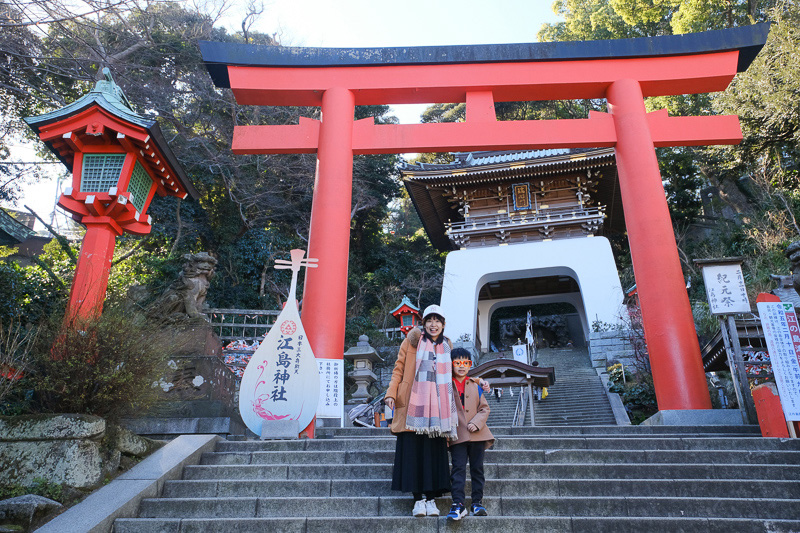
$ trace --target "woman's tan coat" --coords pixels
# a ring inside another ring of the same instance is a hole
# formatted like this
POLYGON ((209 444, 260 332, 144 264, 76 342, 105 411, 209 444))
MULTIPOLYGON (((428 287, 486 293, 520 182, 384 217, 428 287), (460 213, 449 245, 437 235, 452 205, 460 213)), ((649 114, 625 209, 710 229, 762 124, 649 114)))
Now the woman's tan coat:
POLYGON ((454 389, 458 418, 457 434, 458 438, 454 441, 450 441, 449 445, 460 444, 466 442, 475 442, 486 441, 486 448, 492 447, 495 439, 486 424, 490 410, 485 394, 481 394, 479 390, 479 380, 468 377, 465 384, 464 405, 461 405, 460 396, 454 389), (479 429, 475 433, 468 430, 469 423, 475 424, 479 429))
MULTIPOLYGON (((391 381, 386 393, 386 398, 392 398, 395 402, 395 406, 391 429, 392 434, 409 431, 406 426, 407 409, 415 376, 416 366, 416 353, 418 344, 422 334, 420 329, 413 328, 401 345, 393 372, 391 381)), ((450 343, 449 339, 445 340, 450 343)))

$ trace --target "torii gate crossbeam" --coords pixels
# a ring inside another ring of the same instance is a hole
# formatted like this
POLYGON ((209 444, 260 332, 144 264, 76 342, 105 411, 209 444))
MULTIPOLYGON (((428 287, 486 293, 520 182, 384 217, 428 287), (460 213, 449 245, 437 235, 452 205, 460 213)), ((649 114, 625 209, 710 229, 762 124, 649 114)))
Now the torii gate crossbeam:
POLYGON ((301 118, 298 125, 266 125, 236 126, 232 149, 239 154, 317 153, 318 161, 309 240, 309 255, 320 259, 320 268, 307 274, 303 311, 304 325, 317 358, 341 358, 343 353, 353 154, 615 146, 621 193, 659 409, 707 409, 711 407, 691 312, 654 147, 736 143, 743 138, 737 116, 668 117, 665 110, 646 114, 643 97, 724 91, 737 72, 744 71, 767 40, 768 24, 698 34, 610 41, 438 47, 354 49, 289 48, 201 42, 203 56, 217 86, 231 88, 238 103, 246 105, 321 105, 322 121, 301 118), (353 121, 355 105, 422 103, 467 102, 467 122, 442 124, 376 125, 372 119, 353 121), (607 99, 609 113, 591 113, 587 119, 498 122, 494 110, 494 102, 578 99, 607 99))

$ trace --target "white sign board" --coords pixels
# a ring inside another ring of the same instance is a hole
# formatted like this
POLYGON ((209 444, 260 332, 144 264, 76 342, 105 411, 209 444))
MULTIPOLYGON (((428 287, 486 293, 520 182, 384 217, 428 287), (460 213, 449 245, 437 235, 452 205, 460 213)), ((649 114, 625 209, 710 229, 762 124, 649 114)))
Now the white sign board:
POLYGON ((792 303, 778 302, 759 302, 757 305, 766 341, 772 367, 786 421, 800 421, 800 325, 792 303))
POLYGON ((513 353, 512 351, 514 360, 528 365, 528 353, 526 345, 515 345, 512 347, 513 353))
POLYGON ((747 313, 751 312, 748 296, 740 264, 721 264, 723 265, 703 266, 702 269, 704 282, 710 307, 711 314, 715 315, 724 314, 747 313))
POLYGON ((344 403, 344 375, 343 360, 339 359, 316 359, 319 367, 320 385, 320 395, 317 410, 317 417, 322 418, 342 418, 344 413, 343 409, 344 403))
POLYGON ((245 424, 255 435, 262 435, 262 421, 296 421, 300 431, 304 430, 314 418, 319 399, 319 377, 318 366, 301 322, 295 298, 298 272, 301 266, 315 266, 303 263, 317 261, 312 259, 302 260, 304 250, 291 250, 292 262, 276 260, 276 268, 292 268, 292 278, 289 297, 275 323, 246 366, 241 380, 239 398, 239 410, 245 424))

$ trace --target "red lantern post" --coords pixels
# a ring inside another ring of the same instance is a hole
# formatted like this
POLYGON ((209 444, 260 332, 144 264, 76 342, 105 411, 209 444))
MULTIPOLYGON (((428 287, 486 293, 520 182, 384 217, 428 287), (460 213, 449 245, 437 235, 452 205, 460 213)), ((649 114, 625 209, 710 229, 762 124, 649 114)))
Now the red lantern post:
POLYGON ((102 311, 116 238, 125 232, 140 235, 150 233, 152 220, 146 213, 155 194, 175 196, 182 198, 198 196, 164 139, 156 122, 133 112, 127 99, 111 77, 108 69, 104 69, 104 80, 98 81, 92 91, 71 104, 50 113, 24 120, 72 173, 72 187, 66 189, 57 204, 72 214, 73 218, 87 227, 82 244, 67 310, 67 321, 96 318, 102 311))

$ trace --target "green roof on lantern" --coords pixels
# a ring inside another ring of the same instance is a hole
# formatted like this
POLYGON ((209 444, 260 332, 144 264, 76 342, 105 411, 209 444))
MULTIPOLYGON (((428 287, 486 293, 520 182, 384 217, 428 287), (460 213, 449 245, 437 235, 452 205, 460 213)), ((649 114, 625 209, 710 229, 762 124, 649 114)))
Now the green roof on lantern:
POLYGON ((396 308, 389 313, 394 315, 398 311, 404 306, 407 306, 415 312, 417 313, 420 311, 419 307, 413 305, 406 295, 404 295, 402 300, 400 304, 396 308))

